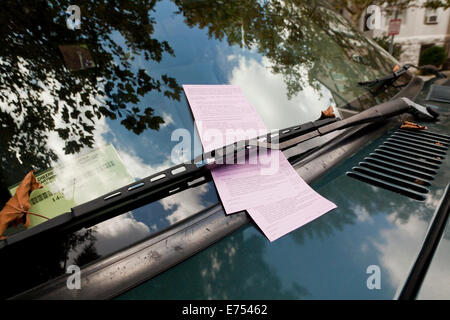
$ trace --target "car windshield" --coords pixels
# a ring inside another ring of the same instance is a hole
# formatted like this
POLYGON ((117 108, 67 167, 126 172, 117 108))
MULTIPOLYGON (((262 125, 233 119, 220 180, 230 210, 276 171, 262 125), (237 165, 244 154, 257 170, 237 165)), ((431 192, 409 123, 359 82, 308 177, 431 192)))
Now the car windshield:
MULTIPOLYGON (((187 154, 175 155, 171 151, 180 142, 171 135, 178 128, 188 129, 196 140, 193 119, 181 85, 188 84, 231 84, 240 86, 269 129, 280 129, 318 119, 322 111, 331 105, 342 118, 346 110, 359 111, 391 98, 398 92, 399 88, 387 88, 375 96, 356 84, 388 74, 397 62, 372 42, 353 29, 345 19, 335 13, 320 1, 285 0, 281 1, 246 0, 178 0, 78 1, 74 7, 70 1, 58 0, 48 1, 3 0, 0 19, 0 205, 5 205, 15 187, 32 168, 45 188, 31 204, 50 217, 125 185, 192 158, 203 151, 193 147, 187 154)), ((117 217, 77 234, 62 259, 77 260, 82 264, 120 249, 147 237, 218 202, 214 185, 210 183, 183 192, 117 217)))

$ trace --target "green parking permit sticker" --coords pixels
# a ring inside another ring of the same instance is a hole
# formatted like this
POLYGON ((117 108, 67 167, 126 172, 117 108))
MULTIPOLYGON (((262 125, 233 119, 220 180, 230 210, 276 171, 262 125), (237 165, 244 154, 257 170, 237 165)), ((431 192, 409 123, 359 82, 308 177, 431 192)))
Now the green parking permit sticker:
MULTIPOLYGON (((130 183, 134 182, 133 178, 129 173, 115 149, 111 144, 66 162, 54 168, 45 171, 36 175, 37 180, 43 185, 43 188, 33 191, 30 197, 30 212, 45 216, 50 219, 62 214, 70 211, 72 207, 79 205, 94 199, 130 183)), ((34 215, 30 215, 30 228, 47 220, 34 215)), ((14 195, 19 184, 8 188, 11 195, 14 195)))

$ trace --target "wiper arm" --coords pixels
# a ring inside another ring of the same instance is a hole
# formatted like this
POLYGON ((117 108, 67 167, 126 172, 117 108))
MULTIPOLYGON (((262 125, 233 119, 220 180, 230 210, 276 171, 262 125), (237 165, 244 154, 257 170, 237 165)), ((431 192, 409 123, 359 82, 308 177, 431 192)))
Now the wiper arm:
POLYGON ((18 243, 40 236, 62 232, 75 231, 82 227, 87 227, 126 212, 182 191, 205 183, 211 180, 210 166, 204 163, 215 165, 219 159, 235 159, 242 151, 246 152, 246 156, 253 150, 261 148, 284 150, 308 140, 340 130, 361 124, 379 121, 384 121, 394 116, 409 112, 429 120, 435 120, 438 115, 418 105, 406 98, 400 98, 376 106, 344 120, 336 119, 330 119, 320 120, 295 127, 288 128, 250 140, 243 141, 224 147, 203 155, 190 162, 175 166, 112 192, 89 202, 75 207, 69 212, 56 217, 33 228, 15 234, 0 242, 0 248, 7 249, 18 243))
POLYGON ((415 68, 415 69, 429 72, 433 74, 438 78, 447 78, 446 74, 441 73, 439 69, 432 65, 427 65, 419 67, 411 64, 406 64, 398 70, 393 72, 393 73, 380 78, 375 79, 370 81, 362 82, 358 82, 358 85, 371 88, 386 85, 391 85, 399 78, 411 68, 415 68))
POLYGON ((407 98, 398 98, 373 107, 346 119, 342 120, 326 125, 306 134, 293 138, 279 144, 279 147, 270 143, 260 144, 260 146, 272 149, 277 149, 284 150, 311 139, 331 133, 340 130, 367 123, 383 121, 395 116, 408 112, 412 114, 417 118, 427 121, 435 121, 440 115, 430 107, 426 108, 414 102, 407 98))
POLYGON ((377 86, 386 85, 384 84, 392 83, 405 73, 409 70, 408 69, 412 67, 412 65, 406 64, 398 70, 393 72, 393 73, 380 78, 377 78, 373 80, 362 82, 358 82, 358 85, 371 88, 377 86))

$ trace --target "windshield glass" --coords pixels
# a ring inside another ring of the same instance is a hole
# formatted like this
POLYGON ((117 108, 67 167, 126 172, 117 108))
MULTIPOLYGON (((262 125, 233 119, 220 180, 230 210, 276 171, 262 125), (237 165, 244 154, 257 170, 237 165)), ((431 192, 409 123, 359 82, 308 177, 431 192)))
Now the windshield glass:
MULTIPOLYGON (((179 141, 170 139, 175 129, 184 128, 194 134, 194 123, 182 88, 183 84, 231 84, 240 86, 269 129, 279 129, 318 119, 322 111, 332 104, 338 115, 345 117, 344 109, 363 109, 390 98, 400 89, 390 88, 377 93, 376 98, 356 83, 389 74, 397 62, 352 27, 320 1, 286 0, 282 1, 238 0, 159 0, 106 2, 78 1, 76 7, 63 0, 46 1, 9 0, 1 2, 0 23, 0 206, 4 206, 19 181, 33 168, 41 184, 49 183, 32 205, 41 205, 42 214, 51 217, 67 211, 72 207, 184 161, 189 160, 203 151, 192 148, 189 158, 185 155, 173 156, 172 151, 179 141)), ((69 248, 64 248, 63 262, 78 260, 82 264, 125 247, 218 202, 214 185, 210 183, 183 192, 125 214, 78 233, 69 248)))

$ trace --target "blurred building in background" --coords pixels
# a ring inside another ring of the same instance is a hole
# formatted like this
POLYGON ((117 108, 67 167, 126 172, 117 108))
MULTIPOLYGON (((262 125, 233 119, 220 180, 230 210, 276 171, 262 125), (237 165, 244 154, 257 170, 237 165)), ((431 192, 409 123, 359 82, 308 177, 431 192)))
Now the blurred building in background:
MULTIPOLYGON (((438 46, 445 47, 448 55, 448 59, 445 66, 449 67, 450 55, 450 9, 445 10, 441 8, 436 10, 421 7, 423 0, 416 1, 417 6, 413 6, 398 14, 398 19, 402 19, 400 34, 394 37, 394 42, 402 46, 402 53, 399 60, 402 64, 407 63, 418 64, 422 51, 433 46, 438 46)), ((362 17, 361 22, 361 28, 371 37, 376 38, 380 38, 388 34, 389 21, 395 18, 393 14, 389 15, 382 11, 382 17, 379 29, 369 30, 366 23, 368 15, 362 17)))

